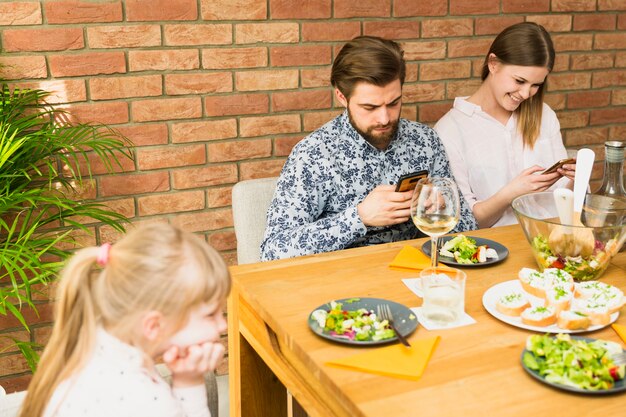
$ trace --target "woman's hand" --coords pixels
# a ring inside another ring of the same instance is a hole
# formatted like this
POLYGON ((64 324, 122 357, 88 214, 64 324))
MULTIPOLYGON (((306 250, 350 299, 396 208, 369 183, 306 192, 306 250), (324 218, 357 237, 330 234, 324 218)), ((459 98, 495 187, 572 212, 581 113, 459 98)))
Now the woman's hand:
POLYGON ((543 168, 536 165, 523 171, 508 184, 503 189, 509 197, 509 204, 514 198, 527 193, 545 191, 551 186, 563 175, 559 171, 547 174, 539 174, 537 173, 543 171, 543 168))
POLYGON ((571 180, 573 181, 575 176, 576 163, 573 164, 565 164, 557 170, 558 173, 564 177, 566 177, 571 180))
POLYGON ((215 370, 223 358, 225 349, 221 343, 217 342, 206 342, 201 344, 189 346, 185 348, 180 348, 174 345, 164 352, 163 357, 164 362, 172 373, 172 386, 177 387, 186 387, 204 384, 204 375, 209 372, 215 370))

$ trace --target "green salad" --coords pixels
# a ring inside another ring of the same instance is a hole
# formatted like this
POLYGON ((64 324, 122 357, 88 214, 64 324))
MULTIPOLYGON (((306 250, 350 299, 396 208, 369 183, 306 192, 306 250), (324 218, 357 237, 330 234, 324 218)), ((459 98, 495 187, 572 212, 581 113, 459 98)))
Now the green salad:
POLYGON ((311 318, 317 322, 324 332, 334 337, 360 341, 378 341, 388 339, 395 337, 395 332, 390 326, 387 320, 379 320, 375 312, 364 308, 353 310, 344 310, 342 303, 331 301, 329 310, 316 310, 311 313, 311 318))
POLYGON ((467 237, 461 234, 445 242, 439 251, 440 256, 450 257, 455 259, 458 264, 468 264, 483 263, 487 261, 487 259, 493 258, 497 259, 498 257, 497 251, 484 245, 477 245, 475 239, 467 237))
POLYGON ((584 340, 571 338, 569 334, 558 334, 554 337, 546 335, 533 335, 528 337, 526 349, 522 359, 524 365, 530 369, 539 373, 547 382, 574 387, 585 390, 606 390, 612 388, 615 382, 624 378, 625 370, 625 365, 614 365, 611 355, 622 351, 621 345, 613 342, 598 340, 589 342, 584 340))

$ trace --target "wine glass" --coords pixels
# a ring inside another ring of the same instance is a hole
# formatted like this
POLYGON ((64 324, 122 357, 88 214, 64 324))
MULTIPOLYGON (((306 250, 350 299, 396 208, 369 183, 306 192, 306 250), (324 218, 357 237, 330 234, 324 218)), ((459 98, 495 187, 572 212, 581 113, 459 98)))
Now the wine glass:
POLYGON ((436 177, 429 177, 418 180, 412 197, 411 206, 411 216, 414 223, 419 230, 431 237, 431 266, 437 266, 438 251, 437 250, 437 243, 438 237, 447 233, 455 227, 458 222, 460 213, 460 205, 458 189, 455 183, 450 178, 436 177))

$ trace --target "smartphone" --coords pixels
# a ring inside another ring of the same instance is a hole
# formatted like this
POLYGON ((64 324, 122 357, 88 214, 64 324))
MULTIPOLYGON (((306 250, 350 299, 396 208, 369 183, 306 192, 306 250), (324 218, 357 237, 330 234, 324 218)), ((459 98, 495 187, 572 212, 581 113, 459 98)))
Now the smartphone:
POLYGON ((546 174, 556 172, 557 169, 561 167, 565 164, 573 164, 577 161, 573 158, 567 158, 559 161, 558 161, 550 167, 543 171, 541 174, 546 174))
POLYGON ((428 170, 422 170, 416 172, 404 175, 400 177, 397 183, 395 191, 398 192, 403 192, 411 190, 415 188, 416 184, 420 179, 428 177, 428 170))

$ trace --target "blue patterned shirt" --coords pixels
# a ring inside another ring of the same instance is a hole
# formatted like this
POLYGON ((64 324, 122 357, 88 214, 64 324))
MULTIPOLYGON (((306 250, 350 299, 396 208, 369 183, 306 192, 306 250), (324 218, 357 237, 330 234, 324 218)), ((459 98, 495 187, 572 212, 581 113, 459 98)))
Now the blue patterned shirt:
MULTIPOLYGON (((268 210, 267 226, 261 248, 261 260, 270 260, 338 250, 346 248, 411 239, 422 236, 411 220, 401 224, 382 227, 366 227, 357 213, 357 206, 377 186, 383 184, 395 184, 401 175, 421 170, 428 170, 430 176, 453 178, 446 153, 435 131, 423 124, 400 119, 396 136, 385 150, 379 150, 364 139, 352 126, 345 112, 299 142, 293 149, 282 170, 273 200, 268 210)), ((454 231, 476 230, 477 224, 466 201, 461 196, 461 213, 460 220, 454 231)))

